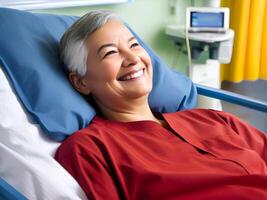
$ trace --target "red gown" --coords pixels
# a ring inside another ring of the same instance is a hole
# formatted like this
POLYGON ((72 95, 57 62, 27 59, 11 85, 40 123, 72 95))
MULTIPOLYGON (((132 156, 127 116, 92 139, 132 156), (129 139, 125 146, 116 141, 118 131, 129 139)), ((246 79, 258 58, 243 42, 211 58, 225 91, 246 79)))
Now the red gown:
POLYGON ((78 182, 90 200, 97 199, 109 200, 124 199, 151 200, 171 200, 175 199, 184 200, 201 200, 240 199, 267 200, 267 135, 241 121, 230 114, 219 111, 196 109, 164 114, 162 115, 173 131, 168 130, 153 121, 117 122, 95 117, 89 126, 77 132, 64 141, 57 152, 55 158, 78 182))

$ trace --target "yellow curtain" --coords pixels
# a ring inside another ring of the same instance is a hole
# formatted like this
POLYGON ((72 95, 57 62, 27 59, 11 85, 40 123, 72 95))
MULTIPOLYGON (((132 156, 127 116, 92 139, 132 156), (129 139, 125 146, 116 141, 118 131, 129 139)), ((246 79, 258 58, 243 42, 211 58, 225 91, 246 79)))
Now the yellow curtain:
POLYGON ((243 80, 248 80, 267 79, 267 0, 221 0, 221 7, 230 7, 230 26, 235 32, 234 46, 233 50, 232 59, 230 64, 225 64, 221 65, 221 80, 226 80, 234 82, 239 82, 243 80))

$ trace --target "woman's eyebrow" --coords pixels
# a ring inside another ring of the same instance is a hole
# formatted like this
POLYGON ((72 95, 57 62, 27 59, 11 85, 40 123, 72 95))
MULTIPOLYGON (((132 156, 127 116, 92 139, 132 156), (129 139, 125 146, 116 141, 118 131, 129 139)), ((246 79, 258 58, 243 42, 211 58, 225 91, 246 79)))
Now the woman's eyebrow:
POLYGON ((106 44, 105 44, 99 47, 97 51, 97 54, 99 54, 102 49, 108 47, 113 47, 117 46, 113 43, 108 43, 106 44))
MULTIPOLYGON (((113 47, 117 46, 113 43, 106 43, 108 44, 104 44, 99 47, 97 51, 97 54, 99 54, 102 49, 108 47, 113 47)), ((136 39, 133 35, 132 37, 129 38, 128 41, 129 42, 136 39)))
POLYGON ((129 43, 132 39, 133 40, 137 39, 133 36, 129 38, 128 41, 129 43))

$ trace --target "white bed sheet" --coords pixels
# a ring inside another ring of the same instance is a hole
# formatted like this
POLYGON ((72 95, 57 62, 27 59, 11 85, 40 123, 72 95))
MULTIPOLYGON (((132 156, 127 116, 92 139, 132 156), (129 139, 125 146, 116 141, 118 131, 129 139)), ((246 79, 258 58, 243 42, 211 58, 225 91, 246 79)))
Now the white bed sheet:
POLYGON ((0 177, 6 181, 29 199, 55 200, 62 199, 67 200, 86 199, 85 195, 78 184, 66 170, 55 161, 53 157, 56 150, 60 143, 52 141, 45 137, 40 128, 24 110, 10 86, 8 81, 0 65, 0 164, 0 177))

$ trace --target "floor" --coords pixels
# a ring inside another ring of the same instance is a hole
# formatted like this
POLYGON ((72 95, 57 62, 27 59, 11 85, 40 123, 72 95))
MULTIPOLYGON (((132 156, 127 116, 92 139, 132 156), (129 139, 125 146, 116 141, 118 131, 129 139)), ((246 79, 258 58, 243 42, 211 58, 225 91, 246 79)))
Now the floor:
MULTIPOLYGON (((237 83, 223 82, 221 87, 226 90, 245 95, 256 99, 259 100, 267 102, 267 81, 262 80, 258 80, 253 82, 249 81, 244 81, 240 83, 237 83)), ((230 112, 259 129, 267 133, 267 113, 262 112, 240 106, 239 106, 224 102, 222 102, 222 106, 224 111, 230 112)))

